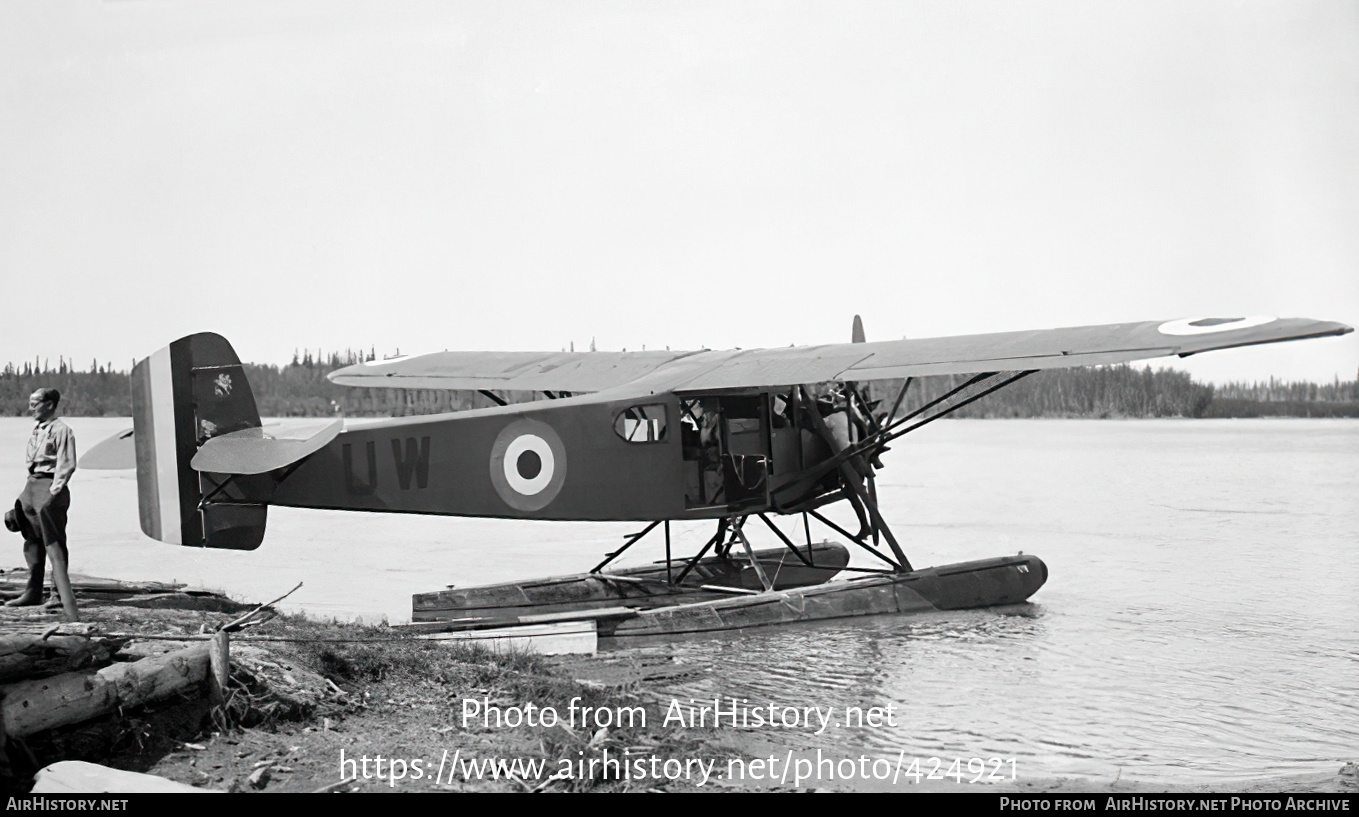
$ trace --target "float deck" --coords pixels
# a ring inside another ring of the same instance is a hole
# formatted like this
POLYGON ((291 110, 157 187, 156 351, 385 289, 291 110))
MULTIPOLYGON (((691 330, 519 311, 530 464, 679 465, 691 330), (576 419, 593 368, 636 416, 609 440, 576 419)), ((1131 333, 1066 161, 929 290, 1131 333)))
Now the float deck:
MULTIPOLYGON (((733 555, 729 557, 716 556, 700 559, 680 584, 671 584, 667 579, 680 577, 688 560, 672 559, 668 570, 665 560, 644 566, 601 573, 591 573, 415 594, 412 600, 412 622, 483 620, 503 625, 524 616, 534 616, 620 606, 638 610, 758 593, 763 586, 747 559, 733 555)), ((777 591, 825 583, 848 565, 849 551, 842 545, 825 541, 799 551, 812 564, 808 565, 786 548, 758 550, 753 553, 777 591)))
MULTIPOLYGON (((503 605, 487 616, 485 607, 457 616, 448 611, 442 620, 423 619, 427 624, 414 623, 412 627, 426 632, 479 630, 567 622, 592 622, 600 641, 621 641, 637 638, 742 629, 779 624, 883 614, 982 608, 1024 602, 1047 581, 1047 566, 1036 556, 1022 554, 928 568, 897 574, 883 574, 758 592, 722 593, 716 590, 674 592, 659 598, 655 596, 584 600, 583 604, 560 601, 535 605, 503 605)), ((588 574, 545 583, 526 583, 467 589, 461 592, 549 587, 574 586, 568 580, 594 576, 588 574)), ((625 581, 619 587, 635 587, 625 581)))

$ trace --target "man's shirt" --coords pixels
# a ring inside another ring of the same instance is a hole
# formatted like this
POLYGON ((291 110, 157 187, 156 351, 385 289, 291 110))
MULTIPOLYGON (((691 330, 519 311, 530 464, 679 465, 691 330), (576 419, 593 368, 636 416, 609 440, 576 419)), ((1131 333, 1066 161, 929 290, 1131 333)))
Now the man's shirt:
POLYGON ((37 424, 29 440, 26 455, 26 463, 30 474, 47 474, 53 477, 51 492, 55 494, 65 487, 76 468, 76 451, 74 435, 70 428, 59 419, 53 418, 45 422, 37 424))

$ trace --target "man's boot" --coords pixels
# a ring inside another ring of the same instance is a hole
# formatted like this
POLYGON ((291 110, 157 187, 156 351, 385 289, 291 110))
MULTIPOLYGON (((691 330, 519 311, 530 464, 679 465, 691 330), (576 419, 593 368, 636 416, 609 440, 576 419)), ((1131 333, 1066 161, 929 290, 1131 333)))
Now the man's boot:
POLYGON ((39 605, 43 600, 43 584, 46 553, 42 544, 29 541, 25 541, 24 551, 26 560, 30 573, 25 592, 17 598, 7 601, 4 605, 13 607, 39 605))

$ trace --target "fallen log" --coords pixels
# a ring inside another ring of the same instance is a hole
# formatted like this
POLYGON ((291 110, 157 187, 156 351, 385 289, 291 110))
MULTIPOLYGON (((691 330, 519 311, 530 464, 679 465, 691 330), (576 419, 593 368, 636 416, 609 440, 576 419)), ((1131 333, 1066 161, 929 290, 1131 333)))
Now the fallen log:
POLYGON ((177 651, 132 662, 116 664, 94 672, 68 673, 41 680, 31 680, 0 686, 0 730, 11 737, 23 737, 61 726, 78 723, 116 711, 163 699, 200 684, 207 678, 209 670, 209 644, 201 643, 177 651))
POLYGON ((36 678, 108 665, 128 639, 101 636, 65 635, 53 635, 45 637, 35 632, 0 636, 0 683, 36 678))

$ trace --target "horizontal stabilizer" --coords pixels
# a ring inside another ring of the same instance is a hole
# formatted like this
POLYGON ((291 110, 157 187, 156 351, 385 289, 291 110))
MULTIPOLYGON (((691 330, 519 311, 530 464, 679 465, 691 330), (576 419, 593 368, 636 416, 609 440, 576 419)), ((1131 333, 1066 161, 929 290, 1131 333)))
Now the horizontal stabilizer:
POLYGON ((293 464, 319 450, 336 438, 343 428, 345 422, 340 419, 321 424, 317 422, 285 423, 267 428, 249 428, 211 438, 201 445, 191 462, 191 466, 195 471, 227 474, 262 474, 293 464))
POLYGON ((127 428, 98 443, 79 457, 78 465, 80 469, 101 470, 133 469, 137 466, 134 433, 134 428, 127 428))

